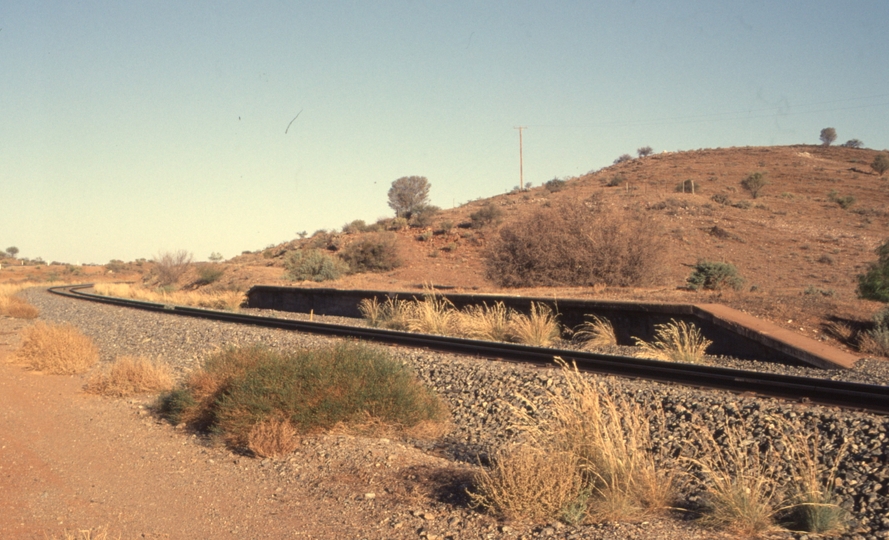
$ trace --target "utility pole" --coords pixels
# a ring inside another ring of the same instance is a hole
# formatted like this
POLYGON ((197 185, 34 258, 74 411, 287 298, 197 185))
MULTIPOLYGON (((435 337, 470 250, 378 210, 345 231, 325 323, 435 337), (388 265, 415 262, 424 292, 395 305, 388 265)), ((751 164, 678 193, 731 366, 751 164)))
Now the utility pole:
POLYGON ((519 140, 520 170, 520 182, 519 186, 521 192, 524 188, 523 179, 523 160, 522 137, 522 130, 528 128, 524 126, 520 126, 513 128, 519 130, 519 140))

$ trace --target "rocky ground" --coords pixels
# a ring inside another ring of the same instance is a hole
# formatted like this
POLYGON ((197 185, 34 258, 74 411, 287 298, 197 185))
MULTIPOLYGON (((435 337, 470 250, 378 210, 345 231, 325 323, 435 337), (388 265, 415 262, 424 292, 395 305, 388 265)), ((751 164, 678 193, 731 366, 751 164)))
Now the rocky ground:
MULTIPOLYGON (((89 419, 71 418, 65 422, 72 427, 83 421, 104 452, 84 444, 84 455, 68 450, 65 465, 52 462, 53 430, 36 436, 19 420, 38 416, 20 410, 29 399, 7 399, 0 421, 1 504, 0 530, 13 531, 12 538, 43 538, 80 517, 121 532, 124 538, 140 536, 163 538, 225 537, 270 538, 297 537, 322 538, 728 538, 733 536, 700 527, 684 511, 638 523, 574 526, 557 523, 539 524, 503 523, 468 506, 465 495, 473 470, 492 447, 510 437, 508 403, 519 404, 518 394, 545 408, 547 396, 562 384, 559 370, 495 362, 394 347, 391 353, 404 360, 449 403, 454 429, 438 442, 387 439, 369 439, 340 434, 304 439, 299 451, 284 459, 258 460, 214 445, 210 439, 161 423, 148 412, 149 399, 120 401, 76 394, 83 380, 35 376, 4 366, 2 396, 10 396, 9 388, 40 394, 40 385, 57 378, 65 382, 42 400, 64 406, 59 400, 76 400, 89 419), (144 491, 168 482, 165 497, 144 491), (141 466, 116 465, 119 444, 121 456, 141 466), (140 444, 147 447, 142 457, 134 457, 140 444), (101 468, 92 463, 107 460, 101 468), (80 505, 91 512, 77 512, 80 505)), ((777 418, 796 423, 802 432, 819 431, 826 459, 830 459, 843 439, 849 439, 849 453, 839 466, 837 492, 853 517, 847 538, 889 538, 889 446, 885 445, 889 421, 885 417, 711 391, 640 382, 599 379, 605 390, 624 394, 647 407, 662 409, 666 436, 660 441, 667 455, 682 452, 693 430, 718 430, 727 423, 746 425, 751 438, 762 441, 774 434, 777 418)), ((37 289, 25 293, 47 321, 72 323, 98 343, 105 363, 122 354, 150 356, 168 362, 181 374, 195 368, 207 352, 221 346, 260 343, 273 347, 314 347, 329 338, 123 309, 56 297, 37 289)), ((686 493, 694 500, 694 486, 686 493)))

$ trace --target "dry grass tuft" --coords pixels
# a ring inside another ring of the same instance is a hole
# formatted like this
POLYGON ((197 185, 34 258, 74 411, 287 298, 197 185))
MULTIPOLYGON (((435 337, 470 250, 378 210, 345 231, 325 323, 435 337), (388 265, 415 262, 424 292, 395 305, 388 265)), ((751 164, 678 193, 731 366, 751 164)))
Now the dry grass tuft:
POLYGON ((75 374, 85 372, 97 362, 99 357, 98 349, 90 339, 82 334, 75 328, 69 325, 50 325, 39 322, 24 330, 22 346, 14 353, 14 359, 27 365, 32 369, 54 374, 75 374))
POLYGON ((430 334, 445 335, 454 335, 458 320, 453 304, 448 300, 437 293, 434 289, 428 288, 424 294, 424 300, 410 303, 410 313, 407 325, 410 331, 430 334))
POLYGON ((660 511, 671 504, 675 495, 675 477, 673 471, 657 469, 655 460, 649 413, 633 402, 614 398, 592 384, 574 368, 557 359, 562 367, 566 388, 561 393, 552 393, 547 419, 523 409, 513 409, 519 426, 527 438, 525 443, 494 453, 492 470, 484 470, 476 477, 476 490, 471 495, 474 503, 509 518, 534 520, 561 519, 572 523, 634 519, 660 511))
POLYGON ((39 315, 39 310, 23 299, 15 296, 5 297, 0 296, 0 314, 6 315, 14 318, 25 319, 36 319, 39 315))
POLYGON ((693 324, 682 321, 671 320, 670 323, 656 325, 655 339, 651 344, 635 337, 637 347, 641 348, 643 354, 664 361, 698 364, 703 362, 705 351, 713 342, 703 337, 699 329, 693 324))
POLYGON ((586 314, 592 319, 581 324, 574 332, 574 339, 583 343, 584 348, 609 347, 617 345, 617 341, 613 326, 607 318, 586 314))
POLYGON ((509 332, 511 340, 527 345, 543 347, 550 346, 560 336, 560 329, 557 318, 547 306, 540 303, 532 302, 529 315, 514 313, 510 318, 510 325, 509 332))
POLYGON ((701 518, 705 524, 729 530, 740 535, 752 536, 762 534, 775 528, 775 516, 781 504, 777 479, 782 461, 773 447, 763 451, 753 439, 747 438, 740 428, 726 426, 718 438, 708 431, 700 430, 698 439, 701 449, 699 458, 688 458, 699 469, 705 491, 707 513, 701 518))
POLYGON ((174 381, 171 370, 168 366, 140 357, 123 356, 117 359, 108 370, 97 374, 92 377, 85 387, 86 391, 97 394, 120 397, 144 393, 152 393, 168 391, 173 387, 174 381))
POLYGON ((95 293, 102 295, 153 302, 231 311, 237 311, 245 301, 245 296, 242 292, 226 290, 212 292, 194 291, 172 291, 154 290, 128 284, 112 283, 99 283, 94 286, 95 293))
POLYGON ((247 446, 257 457, 276 457, 286 455, 294 451, 300 443, 297 437, 297 431, 286 418, 274 417, 256 424, 250 431, 247 438, 247 446))
POLYGON ((381 303, 375 298, 370 300, 365 299, 360 302, 359 309, 369 325, 373 327, 404 331, 408 329, 412 311, 410 302, 393 298, 388 298, 385 302, 381 303))
POLYGON ((508 341, 510 334, 510 319, 514 316, 514 312, 506 307, 502 302, 496 302, 492 307, 485 304, 468 306, 459 313, 458 326, 461 334, 474 339, 494 341, 508 341))

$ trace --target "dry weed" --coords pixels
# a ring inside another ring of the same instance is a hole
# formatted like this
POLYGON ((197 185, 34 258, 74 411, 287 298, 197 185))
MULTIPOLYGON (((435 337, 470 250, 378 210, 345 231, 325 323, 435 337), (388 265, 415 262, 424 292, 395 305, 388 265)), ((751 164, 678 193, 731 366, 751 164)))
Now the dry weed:
POLYGON ((557 359, 562 368, 566 388, 561 393, 553 393, 547 411, 550 415, 544 418, 535 411, 513 408, 517 424, 527 439, 527 443, 494 454, 494 469, 480 473, 473 499, 475 503, 508 516, 538 521, 556 518, 571 522, 631 519, 659 511, 673 503, 675 480, 673 471, 657 469, 652 449, 653 443, 649 414, 636 403, 616 399, 592 384, 574 368, 557 359), (535 496, 538 492, 546 494, 544 498, 535 496))
POLYGON ((705 430, 697 431, 701 457, 687 459, 697 467, 705 490, 707 512, 701 520, 706 524, 732 531, 741 535, 755 536, 775 528, 775 515, 779 511, 781 503, 777 479, 782 462, 781 457, 773 447, 763 450, 739 428, 726 425, 719 437, 705 430))
POLYGON ((441 335, 454 335, 458 320, 453 304, 448 300, 440 295, 430 288, 425 291, 423 301, 415 301, 410 304, 410 313, 407 325, 410 331, 441 335))
POLYGON ((670 323, 656 325, 655 341, 649 343, 638 338, 634 338, 638 347, 642 350, 642 354, 664 361, 698 364, 703 362, 705 351, 713 342, 703 337, 699 329, 694 324, 670 319, 670 323))
POLYGON ((154 290, 128 284, 112 283, 100 283, 93 286, 97 294, 122 298, 127 298, 150 302, 233 311, 239 309, 245 300, 245 296, 242 292, 226 290, 212 292, 194 291, 172 291, 154 290))
POLYGON ((39 310, 23 299, 14 296, 8 297, 0 297, 0 313, 14 318, 25 319, 33 319, 39 317, 39 310))
POLYGON ((297 431, 287 419, 279 417, 273 417, 254 425, 248 434, 247 441, 248 448, 258 457, 276 457, 285 455, 294 451, 300 443, 297 437, 297 431))
POLYGON ((174 382, 171 370, 168 366, 140 357, 123 356, 117 359, 108 370, 97 374, 92 377, 85 387, 86 391, 97 394, 120 397, 143 393, 151 393, 167 391, 173 387, 174 382))
POLYGON ((54 374, 75 374, 85 372, 98 361, 98 349, 90 339, 79 332, 75 327, 68 325, 50 325, 40 322, 24 330, 22 346, 14 353, 14 359, 27 365, 32 369, 54 374))
POLYGON ((874 328, 860 334, 858 340, 858 347, 861 352, 877 356, 889 357, 889 329, 883 328, 874 328))
POLYGON ((545 347, 552 345, 555 340, 559 338, 560 330, 557 318, 552 312, 549 307, 541 303, 532 302, 529 316, 514 312, 510 318, 510 327, 509 332, 511 340, 527 345, 545 347))
POLYGON ((501 302, 496 302, 492 307, 486 304, 466 306, 459 314, 458 325, 460 334, 475 339, 494 341, 507 341, 510 335, 510 318, 515 314, 501 302))
POLYGON ((617 341, 613 326, 607 318, 586 314, 592 319, 581 324, 574 332, 574 339, 583 343, 584 348, 609 347, 617 345, 617 341))

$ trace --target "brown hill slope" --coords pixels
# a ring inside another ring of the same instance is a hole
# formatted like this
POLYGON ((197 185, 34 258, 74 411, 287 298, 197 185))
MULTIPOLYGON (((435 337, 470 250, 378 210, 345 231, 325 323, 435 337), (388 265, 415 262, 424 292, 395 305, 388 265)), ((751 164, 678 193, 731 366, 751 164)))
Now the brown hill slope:
MULTIPOLYGON (((490 203, 502 211, 502 224, 524 220, 537 209, 565 199, 583 200, 595 195, 617 210, 642 210, 660 221, 667 254, 661 288, 647 289, 596 288, 513 290, 509 293, 691 302, 721 302, 811 336, 821 336, 824 322, 833 318, 867 320, 881 305, 856 299, 856 277, 876 258, 872 250, 889 236, 889 178, 875 175, 869 166, 877 152, 873 150, 814 146, 713 149, 659 154, 618 164, 580 177, 568 179, 562 190, 553 193, 543 187, 474 201, 435 216, 432 227, 397 231, 403 266, 387 273, 355 275, 317 285, 353 288, 415 290, 424 283, 480 291, 497 291, 496 285, 485 277, 484 251, 497 234, 497 225, 477 229, 456 227, 442 234, 441 222, 468 225, 470 215, 490 203), (703 259, 734 263, 747 281, 742 292, 696 293, 682 288, 694 262, 703 259), (769 182, 756 199, 740 183, 753 172, 764 173, 769 182)), ((285 252, 311 241, 307 238, 234 259, 232 277, 241 273, 241 282, 286 283, 281 277, 285 252)), ((332 245, 343 246, 358 238, 361 233, 333 234, 332 245)))

